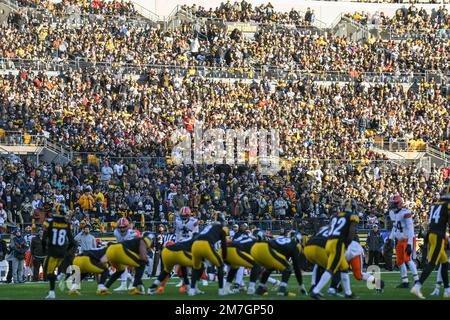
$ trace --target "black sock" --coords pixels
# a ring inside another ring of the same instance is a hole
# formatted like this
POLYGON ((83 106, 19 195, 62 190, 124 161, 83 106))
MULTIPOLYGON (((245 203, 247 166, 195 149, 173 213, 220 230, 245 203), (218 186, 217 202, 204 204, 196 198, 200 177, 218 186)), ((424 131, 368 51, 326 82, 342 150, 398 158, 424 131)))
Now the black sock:
POLYGON ((265 285, 273 270, 274 269, 270 269, 268 270, 266 269, 263 273, 260 280, 260 285, 266 286, 265 285))
POLYGON ((120 271, 117 271, 111 275, 111 276, 107 282, 105 286, 108 288, 110 288, 110 287, 121 275, 124 271, 124 270, 120 271))
POLYGON ((55 274, 48 274, 47 277, 48 281, 49 279, 50 287, 50 291, 54 291, 55 290, 55 286, 56 278, 55 274))
POLYGON ((200 279, 202 273, 202 269, 194 269, 192 270, 191 283, 191 288, 195 288, 197 280, 200 279))
POLYGON ((256 265, 251 269, 250 278, 250 282, 256 282, 261 271, 261 267, 257 265, 256 265))
POLYGON ((224 267, 223 266, 219 266, 221 267, 218 267, 218 273, 217 271, 218 281, 219 289, 222 289, 223 288, 224 280, 224 269, 223 271, 224 267))
POLYGON ((337 273, 333 275, 330 287, 335 289, 337 290, 339 283, 341 280, 341 275, 339 271, 338 273, 337 273))
POLYGON ((448 269, 449 264, 448 262, 441 264, 441 274, 443 282, 444 288, 449 288, 449 284, 448 269))
POLYGON ((292 270, 290 268, 286 268, 282 273, 281 282, 288 283, 292 270))
POLYGON ((419 279, 419 281, 422 285, 425 281, 433 271, 435 269, 435 265, 430 263, 427 263, 427 264, 423 270, 421 275, 419 279))
POLYGON ((137 268, 135 268, 135 273, 134 277, 133 286, 136 287, 143 284, 142 279, 142 277, 144 273, 146 264, 144 263, 143 263, 137 268))
POLYGON ((183 266, 182 265, 180 269, 182 274, 181 276, 183 280, 185 286, 188 286, 189 284, 189 280, 188 275, 187 268, 183 266))
POLYGON ((230 269, 227 275, 227 281, 228 283, 232 283, 238 270, 239 269, 233 268, 231 269, 230 269))
POLYGON ((99 284, 104 284, 106 281, 109 275, 109 270, 106 269, 106 270, 102 272, 100 277, 99 284))

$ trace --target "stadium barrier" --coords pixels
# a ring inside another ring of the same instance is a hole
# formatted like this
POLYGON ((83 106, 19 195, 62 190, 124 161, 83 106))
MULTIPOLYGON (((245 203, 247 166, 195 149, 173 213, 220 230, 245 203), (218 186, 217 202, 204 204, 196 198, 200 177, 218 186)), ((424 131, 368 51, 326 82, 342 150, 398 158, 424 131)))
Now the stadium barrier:
POLYGON ((134 75, 138 77, 145 75, 148 71, 153 70, 175 74, 182 76, 201 76, 207 78, 222 78, 234 80, 260 80, 264 78, 273 78, 287 80, 309 79, 313 81, 336 82, 352 82, 361 77, 365 82, 382 82, 417 83, 428 82, 432 79, 438 83, 445 83, 450 76, 450 72, 446 73, 433 71, 419 72, 357 72, 352 70, 346 71, 311 71, 294 68, 284 69, 268 65, 260 67, 243 67, 235 68, 223 66, 224 67, 217 67, 177 65, 136 64, 126 63, 106 62, 87 60, 83 58, 61 62, 23 59, 6 59, 4 58, 0 60, 0 72, 8 73, 12 71, 28 70, 60 73, 75 70, 82 70, 86 72, 97 72, 108 71, 134 75))

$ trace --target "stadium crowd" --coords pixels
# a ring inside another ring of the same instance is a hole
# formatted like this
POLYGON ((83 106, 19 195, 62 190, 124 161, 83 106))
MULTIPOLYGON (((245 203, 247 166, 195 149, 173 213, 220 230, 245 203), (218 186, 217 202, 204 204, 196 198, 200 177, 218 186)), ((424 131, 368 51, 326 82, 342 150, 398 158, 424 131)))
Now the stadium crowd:
MULTIPOLYGON (((13 13, 8 24, 0 28, 2 57, 8 59, 40 59, 44 62, 63 63, 79 59, 94 62, 196 66, 225 66, 235 68, 273 67, 300 70, 352 72, 355 81, 345 84, 323 85, 293 73, 288 80, 267 77, 259 81, 216 81, 199 76, 190 71, 185 74, 174 73, 167 69, 145 67, 141 78, 114 71, 85 72, 81 69, 54 75, 23 69, 16 75, 0 75, 0 138, 10 139, 9 132, 35 136, 44 135, 76 152, 80 158, 66 165, 39 163, 16 157, 0 158, 0 232, 16 231, 30 225, 28 232, 38 232, 45 210, 66 211, 77 233, 86 226, 97 233, 112 231, 119 217, 129 218, 139 230, 155 230, 160 224, 169 225, 181 208, 187 206, 204 223, 213 220, 217 212, 225 212, 230 222, 245 221, 270 229, 277 219, 306 228, 315 219, 329 218, 341 198, 350 196, 358 201, 360 217, 366 227, 387 221, 388 198, 399 191, 413 210, 416 225, 425 230, 429 204, 435 200, 444 183, 449 181, 449 170, 432 167, 430 173, 415 166, 399 166, 389 162, 372 149, 376 137, 383 139, 405 138, 439 146, 441 151, 448 151, 450 134, 447 90, 433 80, 414 83, 408 88, 396 83, 368 83, 361 72, 372 71, 402 72, 449 71, 449 42, 429 32, 419 39, 396 42, 373 38, 358 42, 341 37, 303 35, 297 30, 258 31, 253 38, 246 38, 237 30, 228 33, 220 24, 211 23, 207 27, 187 22, 175 30, 167 31, 151 25, 136 25, 123 20, 96 20, 85 26, 36 23, 31 10, 13 13), (192 132, 194 122, 209 128, 274 128, 280 131, 282 157, 291 162, 274 176, 262 176, 252 167, 205 167, 175 166, 166 162, 173 145, 172 133, 180 127, 192 132), (163 162, 155 166, 154 158, 164 158, 163 162)), ((228 2, 216 9, 186 8, 197 16, 233 21, 308 25, 314 22, 314 11, 276 13, 270 3, 254 8, 244 1, 233 5, 228 2)), ((132 16, 137 14, 132 4, 126 2, 68 1, 53 6, 49 1, 19 1, 22 6, 47 8, 52 14, 67 14, 73 9, 85 13, 132 16)), ((410 8, 400 18, 382 19, 382 24, 398 28, 420 25, 424 28, 448 27, 448 13, 445 8, 430 17, 410 8)))
POLYGON ((2 57, 10 59, 38 59, 44 62, 60 63, 80 60, 93 62, 126 63, 140 65, 174 65, 186 67, 204 66, 253 69, 258 68, 274 68, 290 70, 341 72, 400 72, 404 73, 434 71, 448 72, 450 59, 447 41, 430 33, 420 38, 413 38, 406 41, 397 42, 374 38, 358 41, 331 35, 304 35, 301 30, 281 28, 275 30, 262 28, 252 37, 245 37, 236 29, 229 33, 224 25, 214 23, 203 25, 196 23, 186 23, 175 30, 164 30, 158 26, 138 24, 117 20, 95 20, 88 24, 76 25, 56 25, 45 21, 36 24, 30 14, 17 12, 12 14, 9 24, 0 29, 5 38, 0 47, 2 57))
POLYGON ((113 16, 124 16, 129 17, 136 16, 137 12, 133 3, 128 1, 119 1, 115 0, 111 1, 93 0, 94 1, 74 0, 65 0, 57 3, 47 0, 17 0, 18 4, 23 7, 39 9, 46 9, 55 15, 79 13, 80 14, 91 14, 113 16))
POLYGON ((373 15, 366 12, 356 12, 352 14, 349 13, 348 16, 364 25, 376 25, 393 29, 397 32, 416 31, 421 31, 425 33, 433 33, 442 29, 448 29, 450 21, 448 10, 445 6, 440 6, 437 10, 433 9, 430 14, 423 8, 418 8, 412 4, 409 8, 404 7, 398 9, 393 17, 388 17, 382 12, 375 12, 373 15))

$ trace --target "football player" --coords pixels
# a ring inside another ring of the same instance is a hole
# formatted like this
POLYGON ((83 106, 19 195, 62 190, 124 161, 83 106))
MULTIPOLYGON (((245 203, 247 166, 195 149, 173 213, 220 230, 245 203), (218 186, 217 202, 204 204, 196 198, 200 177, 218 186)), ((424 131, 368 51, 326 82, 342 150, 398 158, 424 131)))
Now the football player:
POLYGON ((192 255, 191 251, 192 249, 192 245, 196 239, 191 238, 167 246, 162 250, 161 255, 163 269, 156 280, 153 282, 152 286, 148 289, 148 293, 152 294, 156 293, 157 287, 159 293, 164 292, 164 285, 170 277, 173 269, 176 265, 180 266, 181 275, 183 280, 183 284, 178 291, 181 293, 186 293, 186 289, 189 284, 189 281, 187 273, 187 267, 193 267, 192 255))
MULTIPOLYGON (((318 233, 309 239, 304 248, 303 252, 308 261, 309 261, 315 265, 313 271, 311 282, 313 288, 317 282, 317 280, 322 275, 326 268, 328 259, 325 249, 329 230, 328 226, 325 226, 320 229, 318 233)), ((361 281, 375 281, 375 277, 367 273, 362 271, 363 261, 362 263, 364 250, 357 240, 353 240, 345 251, 345 259, 348 263, 356 280, 361 281)), ((340 275, 338 272, 333 278, 330 288, 327 292, 333 295, 336 294, 336 290, 340 280, 340 275)), ((384 284, 381 280, 380 287, 376 290, 381 291, 384 286, 384 284)))
MULTIPOLYGON (((109 276, 108 264, 106 255, 107 247, 104 248, 84 251, 83 253, 75 257, 71 265, 77 266, 80 270, 81 277, 80 280, 82 280, 87 274, 91 274, 100 275, 98 280, 98 284, 96 294, 102 295, 111 294, 111 292, 106 288, 104 284, 109 276)), ((70 291, 69 290, 69 295, 80 295, 80 292, 78 290, 78 285, 74 283, 70 291)))
MULTIPOLYGON (((113 233, 118 243, 120 243, 124 241, 133 239, 138 237, 138 235, 134 229, 131 226, 129 222, 126 218, 121 218, 116 222, 116 227, 113 233)), ((127 267, 124 271, 121 276, 121 285, 113 291, 124 291, 133 289, 132 284, 130 284, 130 287, 127 287, 127 282, 129 278, 133 283, 133 278, 127 267)))
POLYGON ((408 266, 413 276, 414 281, 417 282, 419 279, 416 265, 411 258, 415 250, 415 244, 414 225, 411 210, 404 208, 404 201, 400 195, 395 195, 390 199, 389 204, 390 209, 389 213, 393 226, 389 237, 388 242, 395 240, 396 244, 395 248, 396 252, 396 263, 400 270, 402 279, 402 283, 397 286, 397 288, 409 288, 409 284, 407 272, 407 266, 408 266))
MULTIPOLYGON (((247 291, 248 294, 255 294, 255 285, 261 271, 261 269, 252 256, 251 251, 252 247, 259 241, 264 241, 265 237, 264 232, 260 230, 255 230, 253 238, 246 233, 241 234, 230 243, 227 245, 227 258, 223 260, 230 266, 225 283, 225 294, 237 293, 231 290, 232 283, 240 268, 251 268, 249 287, 247 291)), ((218 254, 222 255, 222 251, 218 254)))
POLYGON ((114 282, 119 278, 128 266, 136 268, 135 271, 135 275, 133 283, 133 289, 129 290, 129 294, 144 294, 144 287, 142 281, 142 276, 149 259, 147 253, 149 251, 154 240, 154 236, 148 232, 144 232, 142 237, 126 240, 120 243, 111 244, 106 251, 106 257, 108 261, 116 270, 111 276, 105 286, 108 290, 114 282))
POLYGON ((292 230, 286 237, 280 237, 264 242, 259 242, 253 245, 251 249, 251 254, 255 261, 265 269, 261 276, 260 283, 255 293, 259 295, 263 295, 267 294, 267 288, 266 283, 271 273, 275 270, 281 271, 282 275, 281 283, 277 294, 283 296, 295 296, 295 293, 289 292, 286 287, 292 271, 292 267, 288 260, 292 258, 292 263, 299 287, 299 292, 306 295, 306 291, 303 284, 301 268, 304 261, 304 256, 301 252, 301 233, 292 230))
MULTIPOLYGON (((345 293, 345 298, 354 298, 350 285, 350 280, 348 271, 349 267, 348 263, 345 258, 345 250, 355 237, 356 229, 359 219, 355 213, 356 211, 357 205, 356 200, 348 199, 343 202, 343 210, 339 212, 331 219, 327 240, 325 247, 325 252, 327 257, 326 264, 326 270, 322 275, 319 282, 315 285, 310 294, 313 299, 323 299, 321 292, 322 289, 337 272, 341 272, 341 278, 345 293)), ((321 265, 325 265, 325 261, 318 261, 317 264, 321 265)), ((317 258, 324 259, 323 251, 317 258)))
POLYGON ((450 298, 450 291, 448 277, 448 257, 445 250, 445 238, 448 225, 450 225, 450 185, 447 185, 441 193, 439 201, 433 204, 430 209, 429 224, 427 238, 428 236, 428 247, 427 264, 421 274, 419 281, 415 283, 415 284, 411 290, 411 293, 422 299, 425 299, 421 291, 421 287, 431 273, 440 262, 440 272, 444 288, 444 298, 450 298))
POLYGON ((227 250, 226 239, 228 232, 224 227, 226 224, 225 216, 221 213, 219 213, 216 221, 204 228, 199 234, 192 245, 192 257, 193 267, 191 281, 191 287, 188 292, 188 295, 192 296, 198 293, 195 285, 202 275, 203 261, 206 260, 213 266, 217 267, 217 273, 219 289, 217 294, 221 295, 225 294, 223 286, 224 270, 224 264, 223 259, 227 259, 227 250), (219 255, 215 248, 216 243, 220 243, 222 252, 222 256, 219 255))
POLYGON ((43 247, 46 252, 46 257, 43 268, 50 285, 50 290, 45 299, 55 299, 55 287, 56 279, 55 270, 60 267, 65 255, 65 253, 75 245, 75 241, 71 232, 70 223, 66 220, 65 216, 48 213, 49 218, 43 223, 44 231, 42 242, 43 247))

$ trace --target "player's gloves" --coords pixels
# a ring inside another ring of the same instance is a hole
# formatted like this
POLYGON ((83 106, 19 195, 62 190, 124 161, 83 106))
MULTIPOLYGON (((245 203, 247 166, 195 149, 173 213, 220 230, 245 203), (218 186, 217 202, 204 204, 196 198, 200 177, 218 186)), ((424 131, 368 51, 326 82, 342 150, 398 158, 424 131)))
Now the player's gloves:
POLYGON ((412 252, 412 249, 410 244, 408 244, 406 248, 406 252, 408 256, 410 256, 412 252))

